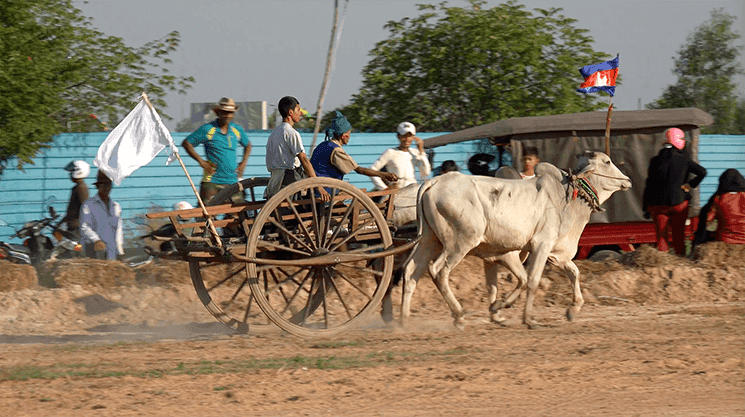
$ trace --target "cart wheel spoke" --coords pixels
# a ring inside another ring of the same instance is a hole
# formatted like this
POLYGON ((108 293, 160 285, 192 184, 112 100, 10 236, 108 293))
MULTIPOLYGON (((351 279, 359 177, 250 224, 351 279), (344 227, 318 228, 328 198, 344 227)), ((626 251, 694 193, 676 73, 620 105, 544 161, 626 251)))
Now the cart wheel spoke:
POLYGON ((273 270, 268 270, 268 273, 272 276, 272 280, 273 280, 275 284, 275 288, 277 288, 285 301, 286 304, 290 302, 287 296, 276 275, 273 270))
POLYGON ((352 202, 348 206, 344 214, 334 227, 334 231, 332 235, 326 243, 325 248, 329 247, 339 235, 340 232, 342 231, 345 224, 351 224, 349 217, 355 207, 356 207, 357 199, 358 198, 354 197, 352 202))
POLYGON ((372 300, 372 296, 370 295, 358 285, 355 283, 343 273, 339 270, 334 271, 345 281, 349 284, 360 293, 364 295, 365 296, 367 300, 372 300))
POLYGON ((323 218, 322 233, 320 240, 321 244, 320 247, 326 247, 327 235, 329 230, 330 230, 334 204, 335 204, 335 199, 337 195, 338 190, 336 188, 332 188, 330 195, 330 202, 326 204, 328 208, 323 218))
MULTIPOLYGON (((268 220, 282 232, 286 238, 290 238, 308 250, 308 252, 312 252, 314 250, 304 242, 299 239, 295 234, 288 230, 285 226, 280 224, 276 219, 271 218, 268 220)), ((297 250, 298 249, 292 249, 297 250)), ((291 248, 286 248, 289 249, 291 248)))
POLYGON ((306 239, 314 248, 304 245, 309 251, 313 251, 313 250, 318 248, 317 242, 313 239, 311 234, 308 230, 302 217, 298 211, 294 203, 289 198, 285 198, 286 204, 290 207, 301 230, 306 239))
MULTIPOLYGON (((246 277, 241 283, 234 293, 232 297, 226 302, 221 303, 221 307, 224 309, 228 308, 236 298, 238 295, 243 289, 249 280, 246 277)), ((252 299, 252 297, 249 297, 249 306, 252 299)))
POLYGON ((317 209, 318 207, 318 203, 316 199, 316 188, 312 188, 310 193, 311 195, 311 205, 313 220, 313 224, 315 231, 316 247, 321 247, 321 237, 320 226, 321 220, 317 209))
POLYGON ((327 271, 328 275, 328 279, 330 284, 334 291, 337 295, 346 312, 349 319, 353 318, 354 316, 352 312, 347 304, 344 299, 333 277, 335 271, 327 271))
MULTIPOLYGON (((285 306, 281 313, 283 315, 288 311, 299 294, 300 294, 301 290, 305 290, 310 295, 310 291, 304 288, 306 282, 310 277, 312 281, 312 276, 313 272, 312 270, 308 270, 303 280, 299 283, 297 288, 287 304, 285 306)), ((293 279, 294 283, 296 281, 293 279)))
POLYGON ((239 273, 246 270, 245 266, 242 267, 242 268, 232 273, 231 273, 225 278, 219 281, 208 289, 209 290, 206 291, 211 292, 216 288, 220 286, 226 282, 231 279, 239 273))
POLYGON ((312 271, 312 275, 311 288, 309 292, 309 296, 306 301, 305 306, 301 311, 290 319, 290 321, 300 325, 305 324, 310 314, 311 306, 313 305, 318 294, 317 281, 317 271, 312 271))
POLYGON ((343 240, 339 242, 329 249, 330 251, 334 251, 357 236, 363 231, 365 227, 372 225, 376 221, 374 218, 370 218, 357 228, 354 231, 350 230, 350 234, 343 239, 343 240))
POLYGON ((323 291, 323 304, 324 320, 325 328, 329 328, 329 308, 327 296, 327 271, 324 267, 319 273, 323 291))
POLYGON ((265 248, 269 248, 277 250, 290 252, 302 255, 306 257, 310 257, 311 253, 300 250, 279 244, 274 242, 268 241, 262 241, 258 243, 258 246, 265 248))

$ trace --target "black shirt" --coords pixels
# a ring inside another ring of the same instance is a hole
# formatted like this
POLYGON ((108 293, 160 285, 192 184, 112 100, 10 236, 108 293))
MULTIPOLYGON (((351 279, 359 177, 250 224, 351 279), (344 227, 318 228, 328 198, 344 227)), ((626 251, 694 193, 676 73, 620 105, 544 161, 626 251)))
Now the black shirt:
POLYGON ((643 210, 647 211, 648 206, 675 206, 691 198, 690 194, 686 192, 680 187, 687 183, 692 188, 696 188, 706 175, 706 169, 692 160, 686 152, 672 147, 665 147, 654 157, 650 161, 643 198, 643 210), (692 174, 693 178, 689 179, 692 174))

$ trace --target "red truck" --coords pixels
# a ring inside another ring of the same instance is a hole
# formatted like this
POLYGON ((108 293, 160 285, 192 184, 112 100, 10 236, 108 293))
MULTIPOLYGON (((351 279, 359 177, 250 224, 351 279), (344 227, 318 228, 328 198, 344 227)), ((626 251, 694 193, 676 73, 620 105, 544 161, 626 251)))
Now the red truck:
MULTIPOLYGON (((649 160, 658 153, 664 141, 664 131, 671 127, 677 127, 685 131, 688 151, 697 162, 700 126, 713 124, 713 118, 706 112, 693 108, 626 111, 615 111, 612 115, 610 135, 610 155, 617 167, 632 180, 633 188, 625 192, 616 193, 604 204, 605 212, 593 214, 580 239, 577 258, 582 259, 593 256, 612 256, 623 251, 632 251, 637 245, 656 242, 654 223, 643 218, 642 199, 649 160)), ((512 118, 434 137, 424 140, 425 148, 434 148, 448 144, 481 139, 488 139, 477 144, 473 153, 482 152, 496 154, 498 162, 505 152, 510 152, 514 169, 522 170, 522 149, 527 146, 535 146, 538 150, 541 161, 551 163, 563 169, 575 166, 575 156, 585 150, 605 151, 605 136, 607 113, 603 111, 558 115, 512 118)), ((695 230, 700 203, 699 192, 695 188, 692 192, 692 201, 686 233, 690 238, 695 230)))

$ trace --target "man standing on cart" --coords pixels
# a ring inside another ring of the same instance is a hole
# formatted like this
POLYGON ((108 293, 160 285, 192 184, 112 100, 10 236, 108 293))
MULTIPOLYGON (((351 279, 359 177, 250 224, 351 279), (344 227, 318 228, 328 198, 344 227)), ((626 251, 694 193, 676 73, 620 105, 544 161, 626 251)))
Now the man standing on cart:
MULTIPOLYGON (((204 172, 200 187, 200 196, 205 204, 221 190, 228 186, 237 182, 237 178, 242 176, 251 151, 251 144, 245 131, 241 126, 231 122, 238 108, 233 98, 222 98, 218 104, 213 107, 217 119, 200 127, 183 141, 182 145, 188 154, 203 168, 204 172), (236 165, 236 150, 239 143, 245 148, 241 162, 236 165), (205 145, 206 160, 202 159, 194 147, 203 144, 205 145)), ((237 193, 230 199, 235 202, 243 201, 242 193, 237 193)))
MULTIPOLYGON (((277 193, 286 186, 300 179, 317 176, 305 151, 301 136, 293 126, 299 122, 303 115, 299 102, 295 97, 285 95, 279 102, 277 106, 283 121, 278 127, 274 129, 267 140, 266 151, 266 166, 271 175, 264 196, 267 200, 277 193)), ((330 201, 330 197, 325 190, 321 190, 320 197, 323 201, 330 201)))

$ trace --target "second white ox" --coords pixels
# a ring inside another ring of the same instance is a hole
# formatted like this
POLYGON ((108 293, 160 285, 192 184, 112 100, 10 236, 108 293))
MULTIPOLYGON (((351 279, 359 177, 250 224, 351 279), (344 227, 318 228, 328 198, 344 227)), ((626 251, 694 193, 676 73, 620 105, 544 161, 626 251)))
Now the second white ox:
POLYGON ((523 317, 523 322, 530 327, 537 325, 532 316, 532 307, 536 289, 547 261, 564 271, 573 282, 573 301, 566 314, 569 321, 580 311, 584 301, 580 290, 579 271, 572 259, 576 253, 579 239, 592 213, 616 191, 631 188, 631 180, 613 164, 608 156, 599 152, 587 152, 580 156, 576 175, 567 175, 551 164, 541 163, 536 168, 537 177, 529 180, 511 180, 451 173, 429 180, 419 190, 417 208, 421 240, 407 261, 403 277, 403 297, 401 309, 401 319, 404 324, 410 315, 410 304, 417 282, 427 269, 451 310, 457 327, 464 326, 463 309, 450 290, 449 274, 468 253, 483 258, 486 264, 487 284, 490 288, 490 309, 493 320, 499 321, 499 309, 511 306, 527 286, 527 295, 523 317), (502 264, 518 278, 518 286, 503 300, 497 300, 496 277, 496 263, 502 264), (526 269, 519 258, 521 250, 530 253, 526 269))

